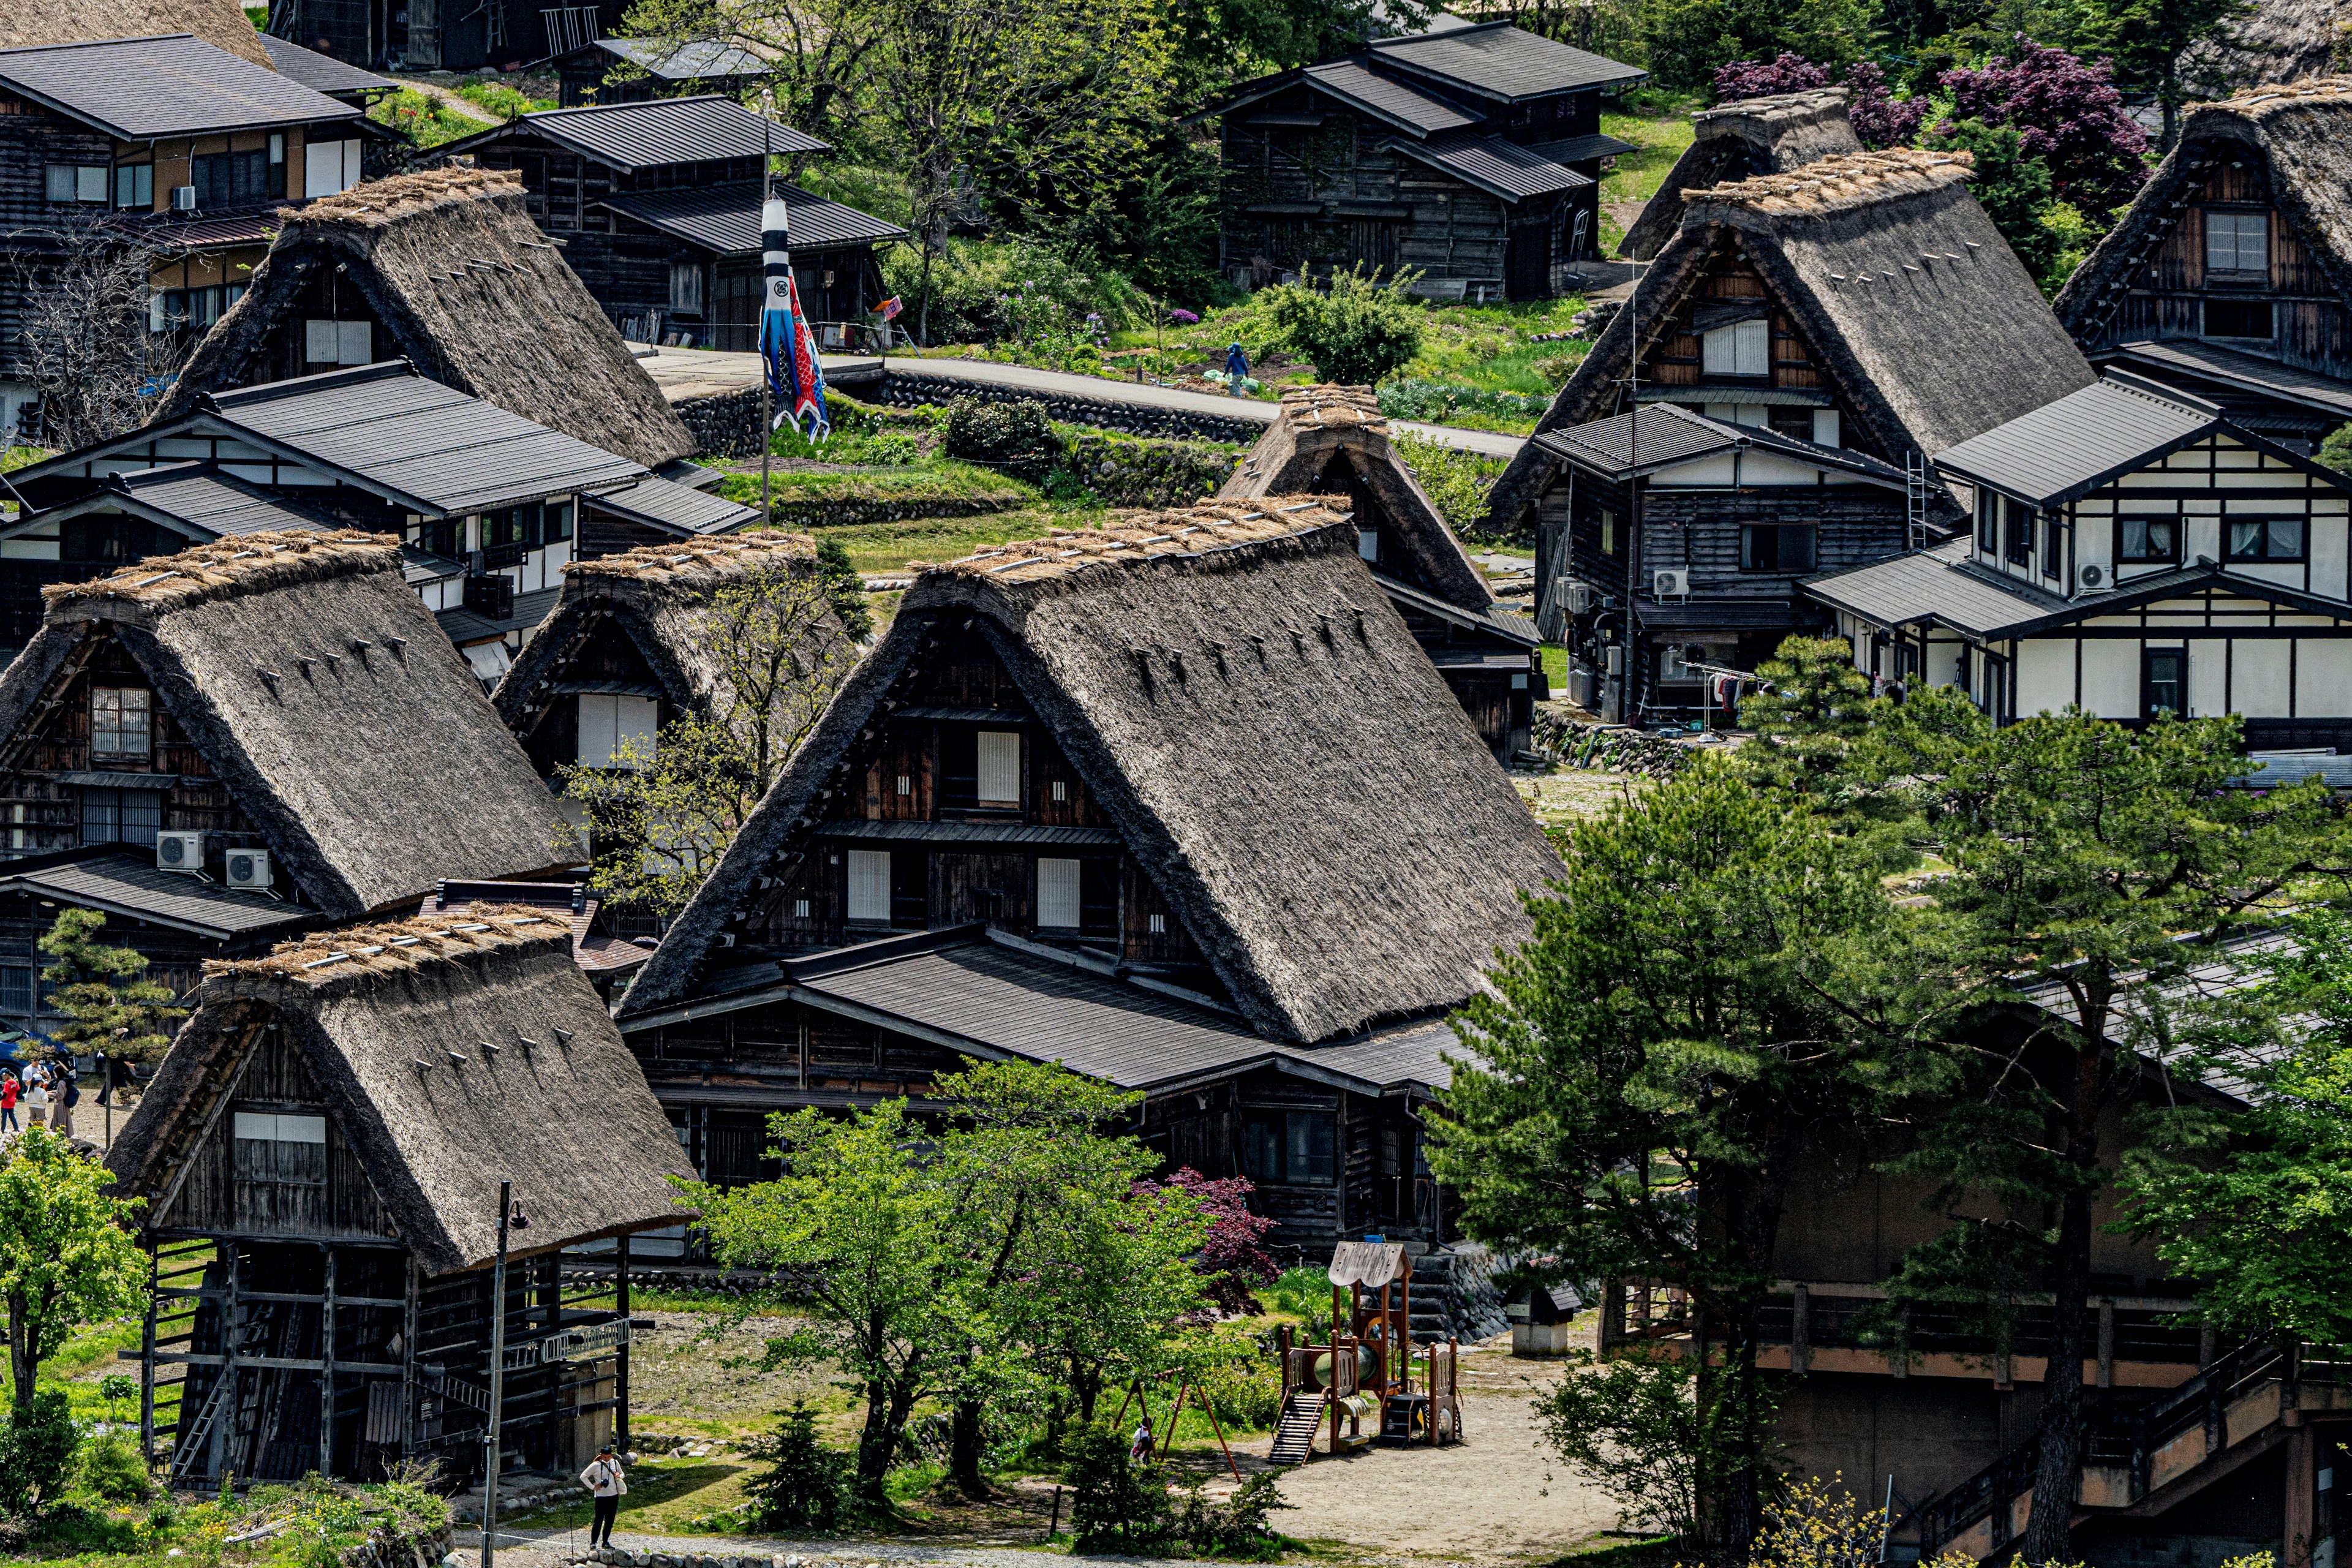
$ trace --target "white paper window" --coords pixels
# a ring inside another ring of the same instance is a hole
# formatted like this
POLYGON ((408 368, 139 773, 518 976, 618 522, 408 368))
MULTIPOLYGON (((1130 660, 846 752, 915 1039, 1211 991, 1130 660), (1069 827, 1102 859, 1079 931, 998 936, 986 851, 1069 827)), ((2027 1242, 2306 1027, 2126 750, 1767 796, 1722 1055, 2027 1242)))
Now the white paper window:
POLYGON ((578 760, 582 765, 594 767, 638 766, 654 754, 657 704, 653 699, 614 694, 583 694, 578 697, 578 760), (635 763, 625 763, 616 755, 633 742, 635 763))
POLYGON ((1037 862, 1037 925, 1041 928, 1077 928, 1081 923, 1080 886, 1080 862, 1075 858, 1040 858, 1037 862))
POLYGON ((848 852, 847 919, 854 922, 887 923, 891 917, 891 857, 888 851, 853 849, 848 852))
POLYGON ((324 1144, 326 1141, 326 1120, 321 1115, 263 1112, 238 1110, 234 1113, 234 1135, 236 1140, 314 1144, 324 1144))
POLYGON ((978 768, 977 799, 982 802, 1018 804, 1021 798, 1021 737, 1019 731, 981 731, 977 737, 978 768))
POLYGON ((1359 529, 1359 554, 1366 562, 1376 563, 1380 560, 1379 535, 1377 529, 1359 529))
POLYGON ((2205 215, 2207 268, 2213 270, 2238 272, 2267 272, 2267 214, 2208 211, 2205 215))
POLYGON ((305 321, 305 360, 311 364, 364 365, 373 363, 371 321, 341 321, 312 319, 305 321))
POLYGON ((91 694, 91 750, 95 755, 147 757, 151 751, 151 693, 143 689, 94 688, 91 694))
POLYGON ((1704 333, 1702 341, 1704 372, 1708 374, 1749 375, 1761 376, 1769 373, 1769 322, 1758 320, 1739 322, 1704 333))
POLYGON ((1836 409, 1815 409, 1811 415, 1811 438, 1818 445, 1828 447, 1841 446, 1840 415, 1836 409))
POLYGON ((360 142, 351 141, 310 142, 305 150, 304 195, 307 199, 338 194, 360 182, 360 142))

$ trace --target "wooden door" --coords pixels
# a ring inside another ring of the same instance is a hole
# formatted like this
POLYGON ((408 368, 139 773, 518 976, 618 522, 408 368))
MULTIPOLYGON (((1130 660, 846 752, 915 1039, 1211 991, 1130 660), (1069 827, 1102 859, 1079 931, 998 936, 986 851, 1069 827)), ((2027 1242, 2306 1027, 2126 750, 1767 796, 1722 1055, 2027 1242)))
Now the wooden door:
POLYGON ((1514 226, 1509 231, 1506 250, 1506 287, 1507 298, 1515 301, 1547 298, 1550 291, 1551 229, 1549 222, 1514 226))
POLYGON ((441 37, 438 12, 438 0, 408 0, 408 37, 406 52, 407 68, 414 70, 440 68, 441 61, 441 37))

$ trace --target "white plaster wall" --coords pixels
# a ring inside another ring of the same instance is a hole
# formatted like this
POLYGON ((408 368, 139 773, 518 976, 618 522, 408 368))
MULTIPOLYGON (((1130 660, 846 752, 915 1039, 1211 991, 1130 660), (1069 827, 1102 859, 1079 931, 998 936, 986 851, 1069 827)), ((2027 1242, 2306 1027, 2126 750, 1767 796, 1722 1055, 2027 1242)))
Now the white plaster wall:
POLYGON ((2231 697, 2232 710, 2246 717, 2287 717, 2291 645, 2285 639, 2271 640, 2241 639, 2235 644, 2231 679, 2231 697))
POLYGON ((2084 645, 2082 704, 2087 711, 2111 719, 2137 718, 2140 690, 2140 644, 2132 640, 2086 640, 2084 645))
POLYGON ((2074 700, 2074 640, 2034 639, 2023 642, 2017 649, 2017 710, 2020 715, 2060 711, 2074 700))

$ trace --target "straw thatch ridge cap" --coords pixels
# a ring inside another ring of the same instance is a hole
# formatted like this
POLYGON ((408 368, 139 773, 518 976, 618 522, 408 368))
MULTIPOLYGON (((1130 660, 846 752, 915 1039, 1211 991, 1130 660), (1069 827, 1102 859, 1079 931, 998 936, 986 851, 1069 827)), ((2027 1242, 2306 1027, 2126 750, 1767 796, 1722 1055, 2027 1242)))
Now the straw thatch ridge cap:
POLYGON ((1693 114, 1695 135, 1621 241, 1619 254, 1634 259, 1652 260, 1678 233, 1685 217, 1685 194, 1744 177, 1787 172, 1826 157, 1861 153, 1864 149, 1850 122, 1845 88, 1826 87, 1738 100, 1693 114))
POLYGON ((915 563, 917 579, 946 575, 983 578, 1001 583, 1032 584, 1069 577, 1095 565, 1132 563, 1168 557, 1192 557, 1305 535, 1348 521, 1349 504, 1345 497, 1293 496, 1254 501, 1206 500, 1185 508, 1118 510, 1101 529, 1055 529, 1045 538, 982 548, 967 558, 945 563, 915 563))
POLYGON ((1688 220, 1707 221, 1740 209, 1759 213, 1825 215, 1929 192, 1972 177, 1973 157, 1967 150, 1892 149, 1825 157, 1788 172, 1757 175, 1683 193, 1688 220))
POLYGON ((299 583, 401 570, 399 543, 385 535, 356 530, 320 531, 288 530, 227 537, 166 556, 147 558, 101 578, 78 583, 47 584, 42 590, 50 620, 120 616, 124 610, 155 616, 216 599, 266 593, 299 583))
POLYGON ((194 411, 200 396, 263 380, 261 359, 274 333, 297 331, 306 287, 325 271, 356 289, 391 342, 376 344, 378 359, 404 356, 423 376, 652 469, 692 454, 697 443, 604 312, 526 211, 522 187, 508 174, 452 165, 376 180, 280 213, 282 223, 246 293, 200 342, 156 417, 168 420, 194 411))
POLYGON ((461 911, 444 911, 301 936, 276 944, 265 957, 241 960, 206 960, 203 970, 205 984, 237 978, 297 983, 314 988, 344 984, 394 971, 411 971, 466 955, 535 942, 559 942, 570 947, 570 923, 546 909, 522 904, 497 904, 477 901, 461 911))
POLYGON ((581 579, 583 588, 632 582, 655 589, 696 587, 741 578, 776 562, 814 562, 816 549, 813 534, 763 531, 635 547, 621 552, 568 563, 562 568, 566 579, 581 579))
POLYGON ((2225 99, 2200 101, 2189 105, 2185 112, 2189 115, 2219 110, 2257 120, 2295 106, 2315 103, 2352 103, 2352 75, 2327 75, 2242 89, 2225 99))
POLYGON ((1279 400, 1280 417, 1288 417, 1321 427, 1342 428, 1358 427, 1387 434, 1390 428, 1388 418, 1379 408, 1376 393, 1371 386, 1324 384, 1284 390, 1279 400))

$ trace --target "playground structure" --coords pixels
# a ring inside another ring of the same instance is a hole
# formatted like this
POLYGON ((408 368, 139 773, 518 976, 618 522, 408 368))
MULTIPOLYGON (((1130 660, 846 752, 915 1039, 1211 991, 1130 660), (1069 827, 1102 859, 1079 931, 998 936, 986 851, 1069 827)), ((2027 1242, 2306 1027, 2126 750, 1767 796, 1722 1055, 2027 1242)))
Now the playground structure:
POLYGON ((1353 1451, 1378 1440, 1397 1445, 1457 1443, 1464 1438, 1458 1387, 1458 1341, 1449 1337, 1416 1349, 1410 1335, 1412 1263, 1402 1245, 1369 1240, 1339 1244, 1327 1274, 1333 1287, 1330 1328, 1327 1344, 1294 1344, 1287 1326, 1277 1334, 1284 1382, 1281 1415, 1269 1458, 1276 1465, 1305 1462, 1328 1415, 1330 1454, 1353 1451))

